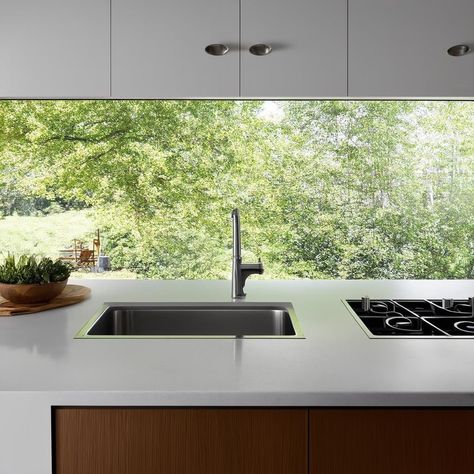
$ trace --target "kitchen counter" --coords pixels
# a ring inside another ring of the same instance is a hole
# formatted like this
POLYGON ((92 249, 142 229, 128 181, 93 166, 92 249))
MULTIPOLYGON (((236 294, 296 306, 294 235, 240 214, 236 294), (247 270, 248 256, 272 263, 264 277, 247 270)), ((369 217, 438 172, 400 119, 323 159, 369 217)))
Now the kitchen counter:
POLYGON ((37 314, 0 318, 0 473, 51 474, 51 406, 68 405, 239 406, 474 406, 474 339, 369 339, 340 300, 368 295, 373 298, 466 298, 474 295, 474 281, 247 281, 247 301, 272 302, 292 302, 306 339, 145 339, 109 340, 73 339, 76 333, 104 302, 162 301, 205 302, 230 301, 230 281, 147 281, 79 280, 74 282, 92 287, 92 298, 80 304, 37 314), (19 455, 27 448, 28 457, 19 455))

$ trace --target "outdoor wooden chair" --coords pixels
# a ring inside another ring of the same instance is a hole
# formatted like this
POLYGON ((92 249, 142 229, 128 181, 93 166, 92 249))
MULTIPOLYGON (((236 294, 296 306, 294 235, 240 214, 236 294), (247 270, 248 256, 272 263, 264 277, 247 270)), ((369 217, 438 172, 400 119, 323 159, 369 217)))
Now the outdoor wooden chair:
POLYGON ((94 250, 88 249, 81 249, 79 257, 78 266, 82 268, 86 268, 90 269, 96 265, 96 259, 94 250))

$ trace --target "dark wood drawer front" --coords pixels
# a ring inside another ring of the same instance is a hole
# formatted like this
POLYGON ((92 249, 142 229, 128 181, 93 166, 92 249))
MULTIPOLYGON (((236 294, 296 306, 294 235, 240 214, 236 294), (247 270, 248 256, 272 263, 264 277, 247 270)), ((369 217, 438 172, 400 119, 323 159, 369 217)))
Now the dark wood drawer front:
POLYGON ((474 473, 474 410, 426 409, 311 409, 310 414, 310 474, 463 474, 474 473))
POLYGON ((307 409, 200 409, 114 408, 57 408, 54 413, 55 429, 55 458, 56 474, 268 474, 304 474, 308 472, 307 431, 307 409))

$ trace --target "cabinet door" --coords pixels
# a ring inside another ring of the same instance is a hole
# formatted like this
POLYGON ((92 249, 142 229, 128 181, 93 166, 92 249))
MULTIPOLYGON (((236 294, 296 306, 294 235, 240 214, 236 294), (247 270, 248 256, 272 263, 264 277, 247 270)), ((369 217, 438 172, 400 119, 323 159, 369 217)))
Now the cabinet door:
POLYGON ((189 409, 125 408, 57 408, 55 412, 55 465, 57 474, 158 474, 306 474, 308 468, 307 457, 307 409, 189 409))
POLYGON ((310 474, 329 474, 340 473, 363 474, 465 474, 474 472, 474 410, 462 409, 315 409, 310 411, 310 474))
POLYGON ((349 0, 349 95, 361 97, 379 96, 384 97, 427 97, 431 96, 444 97, 474 96, 474 52, 458 57, 450 56, 446 51, 454 45, 465 44, 474 49, 474 0, 349 0))
POLYGON ((43 97, 47 98, 74 97, 107 97, 109 93, 109 62, 110 38, 109 31, 110 17, 109 0, 0 0, 0 97, 6 98, 23 97, 43 97))
POLYGON ((238 96, 239 40, 239 22, 238 1, 234 0, 112 0, 112 96, 123 98, 181 98, 238 96), (213 44, 221 44, 230 49, 224 55, 213 55, 206 53, 205 48, 213 44))
POLYGON ((346 69, 347 61, 347 0, 241 0, 241 95, 248 97, 342 97, 347 95, 346 69), (251 54, 248 49, 255 44, 265 44, 273 48, 269 54, 260 56, 251 54))

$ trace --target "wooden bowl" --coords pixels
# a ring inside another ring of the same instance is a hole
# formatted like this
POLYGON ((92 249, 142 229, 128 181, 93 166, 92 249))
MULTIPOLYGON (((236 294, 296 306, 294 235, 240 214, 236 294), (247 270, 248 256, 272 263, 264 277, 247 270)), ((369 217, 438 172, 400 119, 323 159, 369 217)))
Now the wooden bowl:
POLYGON ((41 284, 8 284, 0 283, 0 296, 13 303, 18 304, 32 304, 48 302, 59 295, 65 288, 68 280, 67 279, 63 281, 41 284))

